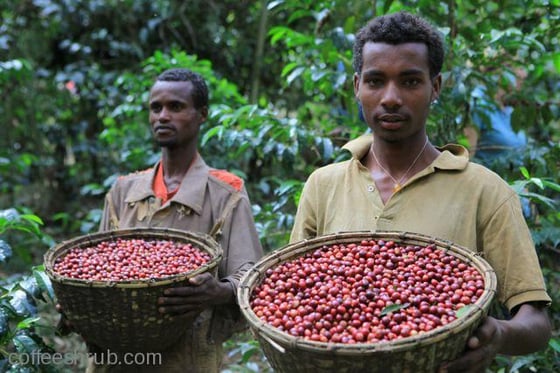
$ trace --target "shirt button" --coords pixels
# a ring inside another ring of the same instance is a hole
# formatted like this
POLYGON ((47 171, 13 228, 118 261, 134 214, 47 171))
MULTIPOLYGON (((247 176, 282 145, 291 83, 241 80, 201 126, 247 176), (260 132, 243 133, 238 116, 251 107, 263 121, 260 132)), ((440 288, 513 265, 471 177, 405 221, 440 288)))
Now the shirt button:
POLYGON ((380 216, 375 216, 374 218, 376 221, 379 217, 380 216))
POLYGON ((376 188, 372 185, 369 185, 367 188, 368 192, 373 192, 375 189, 376 188))

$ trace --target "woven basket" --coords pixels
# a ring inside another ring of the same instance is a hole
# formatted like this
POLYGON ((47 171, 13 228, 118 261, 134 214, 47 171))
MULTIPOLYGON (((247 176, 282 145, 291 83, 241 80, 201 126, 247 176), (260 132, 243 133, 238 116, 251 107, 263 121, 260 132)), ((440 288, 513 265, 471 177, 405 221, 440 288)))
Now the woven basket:
POLYGON ((307 372, 311 373, 324 372, 377 372, 381 373, 394 372, 434 372, 443 361, 451 360, 459 356, 464 349, 467 339, 478 326, 483 316, 487 314, 496 289, 496 277, 490 265, 478 255, 464 248, 450 242, 412 233, 388 231, 379 232, 347 232, 319 237, 288 245, 264 257, 242 278, 238 292, 238 302, 252 332, 259 342, 269 362, 276 372, 307 372), (393 240, 396 244, 426 246, 433 243, 436 247, 475 267, 484 277, 485 289, 478 301, 459 318, 445 325, 424 333, 409 337, 385 342, 350 344, 314 342, 290 335, 268 324, 256 316, 250 305, 250 298, 254 288, 262 282, 268 269, 326 245, 358 243, 363 240, 393 240))
POLYGON ((136 228, 102 232, 78 237, 61 243, 49 249, 44 257, 45 270, 51 281, 58 302, 62 307, 65 315, 72 324, 74 330, 82 336, 86 342, 91 343, 105 349, 116 351, 150 352, 163 350, 177 340, 185 331, 193 320, 159 313, 157 307, 157 300, 166 288, 181 286, 192 276, 206 272, 217 275, 217 266, 222 256, 222 251, 218 243, 209 235, 172 229, 136 228), (64 277, 53 271, 55 260, 73 248, 85 248, 107 241, 114 241, 118 238, 123 239, 141 238, 145 240, 154 239, 185 243, 189 243, 210 254, 212 258, 207 264, 187 273, 170 276, 163 279, 151 279, 120 281, 92 281, 64 277))

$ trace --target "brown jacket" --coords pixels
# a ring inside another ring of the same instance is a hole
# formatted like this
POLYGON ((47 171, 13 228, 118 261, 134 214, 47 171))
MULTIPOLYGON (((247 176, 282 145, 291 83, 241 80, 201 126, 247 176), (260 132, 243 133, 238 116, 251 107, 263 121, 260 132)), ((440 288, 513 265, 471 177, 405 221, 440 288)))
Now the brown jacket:
MULTIPOLYGON (((198 232, 210 233, 224 213, 229 201, 233 201, 234 207, 227 215, 216 238, 223 250, 223 259, 219 266, 218 275, 222 281, 229 281, 236 292, 241 276, 264 254, 256 231, 249 199, 245 189, 240 179, 231 174, 209 168, 199 154, 182 181, 179 191, 164 205, 154 194, 152 187, 157 165, 150 169, 121 177, 114 184, 105 199, 105 205, 100 230, 105 230, 138 227, 163 227, 198 232)), ((91 360, 87 372, 124 372, 128 371, 167 372, 217 372, 222 358, 221 344, 235 331, 245 326, 237 306, 217 307, 203 311, 194 324, 176 346, 162 354, 162 365, 142 367, 125 364, 112 364, 94 365, 91 360)), ((93 347, 91 351, 103 353, 102 349, 93 347)))

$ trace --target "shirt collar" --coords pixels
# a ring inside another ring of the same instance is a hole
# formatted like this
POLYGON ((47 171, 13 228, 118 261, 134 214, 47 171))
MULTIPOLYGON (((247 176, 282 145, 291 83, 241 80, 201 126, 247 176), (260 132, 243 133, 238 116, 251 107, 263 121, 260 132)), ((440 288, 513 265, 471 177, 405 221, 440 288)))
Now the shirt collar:
POLYGON ((201 214, 202 212, 204 198, 208 181, 208 177, 210 169, 199 154, 198 154, 182 181, 179 189, 175 195, 169 200, 187 206, 195 211, 196 213, 201 214))
MULTIPOLYGON (((456 144, 448 144, 441 147, 435 147, 442 152, 432 163, 429 167, 445 170, 461 170, 467 167, 469 160, 468 150, 463 146, 456 144)), ((357 138, 346 143, 342 148, 349 151, 352 155, 353 159, 358 160, 362 159, 367 153, 373 141, 373 137, 372 134, 365 134, 357 138)))
MULTIPOLYGON (((206 187, 208 180, 208 176, 209 168, 200 155, 198 155, 183 179, 180 187, 176 194, 167 203, 175 202, 186 206, 192 209, 195 213, 201 214, 206 187)), ((125 197, 125 203, 137 202, 149 198, 156 198, 152 186, 156 171, 160 162, 160 160, 154 167, 139 175, 135 188, 129 189, 125 197)))

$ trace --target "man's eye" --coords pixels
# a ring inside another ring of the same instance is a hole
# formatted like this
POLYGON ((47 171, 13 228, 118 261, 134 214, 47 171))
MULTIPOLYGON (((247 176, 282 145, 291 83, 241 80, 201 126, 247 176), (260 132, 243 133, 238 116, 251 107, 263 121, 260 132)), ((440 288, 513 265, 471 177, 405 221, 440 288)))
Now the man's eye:
POLYGON ((151 111, 157 113, 161 111, 161 105, 151 105, 150 108, 151 111))
POLYGON ((383 81, 380 79, 369 79, 365 82, 371 87, 381 87, 383 85, 383 81))
POLYGON ((420 84, 420 80, 415 78, 411 79, 409 79, 405 80, 404 85, 410 87, 414 87, 419 85, 420 84))
POLYGON ((170 110, 174 111, 177 112, 175 111, 180 111, 182 109, 182 105, 179 103, 172 103, 170 106, 170 110))

